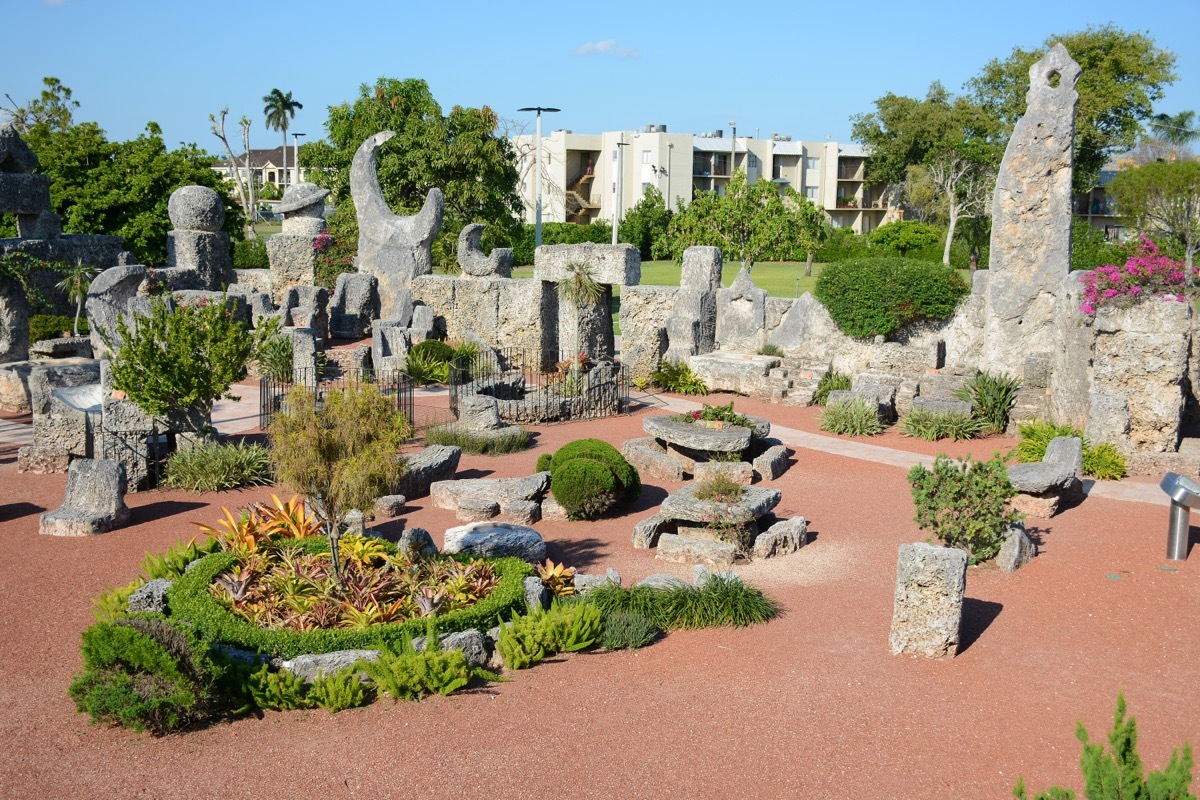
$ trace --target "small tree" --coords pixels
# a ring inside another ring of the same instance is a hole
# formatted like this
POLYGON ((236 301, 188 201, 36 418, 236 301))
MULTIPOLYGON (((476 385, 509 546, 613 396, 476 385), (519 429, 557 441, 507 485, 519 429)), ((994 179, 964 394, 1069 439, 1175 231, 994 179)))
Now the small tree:
POLYGON ((225 395, 231 385, 245 378, 257 340, 244 323, 235 319, 226 302, 177 307, 162 298, 154 298, 148 315, 119 318, 115 339, 102 332, 106 345, 114 351, 111 370, 113 387, 126 393, 129 399, 149 415, 157 417, 199 409, 208 414, 216 400, 225 395))
POLYGON ((797 196, 798 207, 796 211, 799 223, 798 236, 798 247, 806 253, 805 277, 811 277, 815 250, 819 248, 830 236, 832 229, 823 210, 806 197, 797 196))
POLYGON ((658 189, 650 186, 640 201, 627 212, 619 227, 621 241, 638 247, 642 260, 649 260, 654 257, 656 251, 661 252, 664 246, 663 239, 666 235, 672 215, 658 189))
POLYGON ((397 410, 393 399, 384 396, 374 384, 330 392, 320 399, 302 385, 289 391, 283 410, 275 416, 270 428, 272 465, 278 481, 307 498, 329 541, 335 578, 341 584, 339 549, 342 519, 349 510, 369 508, 377 498, 391 491, 404 472, 404 463, 397 453, 411 432, 408 422, 397 410))
POLYGON ((76 306, 73 329, 74 336, 79 336, 79 322, 85 300, 92 280, 98 273, 99 269, 93 266, 84 264, 79 258, 74 266, 68 266, 65 271, 65 277, 56 284, 56 288, 65 292, 69 302, 74 302, 76 306))
POLYGON ((1195 254, 1200 248, 1200 162, 1177 161, 1169 163, 1152 163, 1119 173, 1108 187, 1116 201, 1121 214, 1133 218, 1141 229, 1149 233, 1161 232, 1175 239, 1183 248, 1186 266, 1190 272, 1193 267, 1195 254))

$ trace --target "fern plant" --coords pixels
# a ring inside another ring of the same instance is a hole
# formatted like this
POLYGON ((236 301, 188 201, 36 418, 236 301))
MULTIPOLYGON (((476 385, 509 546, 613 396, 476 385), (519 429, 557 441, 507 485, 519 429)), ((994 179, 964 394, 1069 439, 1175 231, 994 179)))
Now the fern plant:
POLYGON ((686 395, 702 395, 710 393, 708 387, 691 369, 687 364, 682 362, 674 364, 662 359, 659 363, 658 368, 651 376, 651 382, 661 390, 686 395))

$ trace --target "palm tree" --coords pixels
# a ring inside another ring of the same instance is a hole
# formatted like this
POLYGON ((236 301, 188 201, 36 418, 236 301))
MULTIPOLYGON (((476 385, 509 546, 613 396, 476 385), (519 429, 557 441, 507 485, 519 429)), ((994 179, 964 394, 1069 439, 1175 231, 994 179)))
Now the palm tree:
POLYGON ((1173 116, 1165 113, 1158 114, 1151 118, 1149 126, 1154 135, 1172 146, 1172 162, 1177 155, 1179 148, 1185 147, 1193 141, 1200 139, 1200 128, 1196 124, 1196 111, 1187 109, 1173 116))
POLYGON ((64 272, 65 278, 56 284, 56 288, 66 292, 69 302, 74 302, 76 306, 73 331, 74 336, 79 336, 79 322, 82 311, 82 307, 85 300, 93 278, 98 274, 99 269, 90 265, 85 265, 80 258, 74 267, 68 266, 64 272))
MULTIPOLYGON (((291 91, 284 93, 277 88, 273 88, 269 94, 263 97, 266 126, 270 129, 283 132, 283 183, 287 184, 287 135, 290 119, 295 117, 295 111, 304 108, 300 102, 293 100, 291 91)), ((297 176, 299 176, 297 164, 297 176)))

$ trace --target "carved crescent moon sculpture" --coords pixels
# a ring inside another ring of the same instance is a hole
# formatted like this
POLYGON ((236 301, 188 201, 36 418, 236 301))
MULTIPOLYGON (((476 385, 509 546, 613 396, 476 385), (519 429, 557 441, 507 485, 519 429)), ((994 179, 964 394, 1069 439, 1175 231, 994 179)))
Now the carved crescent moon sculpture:
POLYGON ((390 319, 397 310, 397 300, 401 292, 410 288, 413 277, 432 274, 431 243, 441 229, 444 212, 444 197, 439 187, 430 189, 420 213, 407 216, 397 215, 388 206, 378 181, 377 160, 379 148, 396 134, 391 131, 384 131, 367 138, 356 152, 351 165, 350 187, 359 226, 359 246, 356 265, 359 272, 375 276, 378 281, 381 319, 390 319))

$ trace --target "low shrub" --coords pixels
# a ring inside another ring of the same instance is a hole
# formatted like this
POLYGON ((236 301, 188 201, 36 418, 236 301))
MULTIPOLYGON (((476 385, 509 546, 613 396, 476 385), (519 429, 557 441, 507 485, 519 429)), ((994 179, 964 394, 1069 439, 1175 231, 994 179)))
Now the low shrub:
POLYGON ((410 351, 406 360, 405 373, 409 375, 417 385, 424 386, 429 385, 444 384, 449 381, 450 366, 448 362, 438 360, 431 354, 427 352, 421 353, 414 351, 410 351))
POLYGON ((460 447, 465 453, 476 454, 497 455, 518 452, 527 448, 531 442, 530 434, 522 428, 516 427, 500 436, 486 436, 452 424, 430 427, 426 432, 425 439, 426 445, 443 445, 460 447))
POLYGON ((422 357, 428 357, 435 361, 447 363, 455 358, 455 348, 446 342, 436 339, 426 339, 413 346, 409 352, 410 357, 414 355, 422 357))
POLYGON ((1119 480, 1127 475, 1127 466, 1125 457, 1116 447, 1109 443, 1091 444, 1079 429, 1069 425, 1062 425, 1039 419, 1018 424, 1020 439, 1012 453, 1020 463, 1033 463, 1041 461, 1049 444, 1053 439, 1064 436, 1073 436, 1081 438, 1083 451, 1083 471, 1086 476, 1104 480, 1119 480))
POLYGON ((551 492, 555 499, 567 512, 569 520, 595 519, 611 508, 630 504, 640 496, 641 486, 637 470, 611 445, 599 439, 589 438, 567 443, 547 460, 544 453, 538 460, 539 472, 545 467, 551 472, 551 492))
POLYGON ((1167 298, 1185 302, 1185 291, 1195 283, 1196 271, 1162 253, 1150 237, 1142 236, 1139 245, 1122 267, 1113 265, 1102 266, 1084 275, 1080 309, 1087 319, 1104 307, 1125 308, 1149 298, 1167 298))
POLYGON ((640 586, 626 588, 607 584, 588 593, 586 601, 598 607, 605 616, 617 612, 637 613, 662 630, 720 627, 741 627, 768 621, 780 613, 776 604, 759 591, 731 575, 714 574, 700 587, 687 586, 665 589, 640 586))
POLYGON ((507 668, 523 669, 534 665, 547 656, 560 652, 576 652, 593 646, 600 639, 602 632, 602 611, 591 604, 580 602, 562 602, 555 600, 549 610, 537 610, 525 616, 513 615, 512 624, 501 628, 497 648, 507 668))
POLYGON ((571 459, 552 472, 551 491, 555 499, 566 511, 569 519, 574 520, 595 519, 617 503, 617 480, 611 469, 603 462, 586 458, 571 459))
MULTIPOLYGON (((58 338, 65 332, 69 335, 73 331, 74 321, 73 317, 53 315, 36 314, 29 317, 29 340, 31 344, 42 340, 58 338)), ((89 330, 86 318, 81 317, 79 324, 80 335, 88 335, 89 330)))
POLYGON ((397 701, 402 700, 413 701, 431 693, 446 696, 466 686, 472 677, 472 672, 461 650, 442 651, 437 635, 427 636, 427 647, 418 654, 407 640, 397 648, 383 647, 378 660, 360 662, 356 667, 367 674, 379 692, 387 694, 397 701))
POLYGON ((710 393, 708 387, 691 369, 686 363, 673 364, 663 359, 650 379, 653 384, 661 390, 686 395, 702 395, 710 393))
POLYGON ((975 417, 981 421, 983 430, 990 434, 1002 434, 1007 428, 1011 411, 1015 405, 1021 384, 1020 379, 1003 373, 994 374, 978 371, 954 394, 957 399, 971 403, 975 417))
POLYGON ((159 735, 184 726, 211 711, 216 701, 213 687, 221 671, 207 655, 208 646, 195 633, 160 616, 144 615, 109 623, 97 623, 83 633, 83 671, 76 676, 68 691, 79 711, 89 714, 93 722, 123 726, 138 731, 148 730, 159 735))
POLYGON ((877 404, 867 398, 857 397, 850 397, 831 404, 827 405, 822 413, 820 429, 840 435, 855 436, 873 436, 882 433, 884 426, 879 420, 877 404))
POLYGON ((1083 453, 1083 470, 1085 475, 1102 480, 1118 480, 1127 476, 1127 467, 1124 455, 1111 443, 1104 442, 1093 446, 1086 446, 1083 453))
POLYGON ((760 355, 776 357, 784 357, 785 353, 782 348, 777 345, 770 343, 766 343, 759 348, 757 352, 760 355))
POLYGON ((981 420, 969 414, 953 412, 937 412, 924 409, 913 409, 901 422, 901 433, 906 436, 931 441, 936 441, 949 438, 956 441, 974 439, 983 430, 984 424, 981 420))
POLYGON ((313 682, 308 692, 308 698, 318 706, 334 713, 347 709, 360 707, 368 704, 372 701, 374 692, 372 688, 364 685, 358 678, 357 670, 351 668, 329 676, 322 676, 313 682))
POLYGON ((827 265, 816 281, 815 296, 827 309, 842 332, 854 338, 870 338, 890 335, 909 323, 925 320, 939 320, 949 318, 970 289, 956 272, 939 264, 900 258, 860 258, 827 265))
POLYGON ((954 460, 939 454, 931 470, 920 464, 913 467, 908 474, 916 512, 915 520, 921 529, 928 530, 946 545, 963 549, 970 555, 973 563, 985 561, 995 556, 1000 550, 1008 525, 1021 519, 1023 515, 1007 506, 1007 501, 1017 493, 1009 480, 1004 459, 997 453, 988 461, 975 461, 969 458, 954 460))
POLYGON ((272 482, 270 454, 266 447, 257 444, 208 442, 191 448, 178 450, 167 460, 164 484, 172 488, 198 492, 212 492, 248 486, 268 485, 272 482))
POLYGON ((852 390, 852 376, 837 372, 829 372, 821 378, 814 393, 813 402, 817 405, 826 405, 829 394, 834 391, 852 390))
POLYGON ((650 644, 662 634, 661 629, 639 612, 617 610, 604 614, 602 619, 603 629, 601 644, 606 650, 612 651, 626 649, 633 651, 650 644))
MULTIPOLYGON (((1143 763, 1137 752, 1138 733, 1135 718, 1125 719, 1127 709, 1123 693, 1119 693, 1112 731, 1107 736, 1112 751, 1106 753, 1103 743, 1092 744, 1082 723, 1077 723, 1076 736, 1083 746, 1080 764, 1084 780, 1086 797, 1090 800, 1106 800, 1120 798, 1145 798, 1149 800, 1196 800, 1190 792, 1194 762, 1191 745, 1185 741, 1181 751, 1173 748, 1164 771, 1143 774, 1143 763)), ((1073 800, 1075 793, 1057 786, 1036 795, 1035 800, 1073 800)), ((1028 800, 1024 780, 1020 777, 1012 793, 1017 800, 1028 800)))

